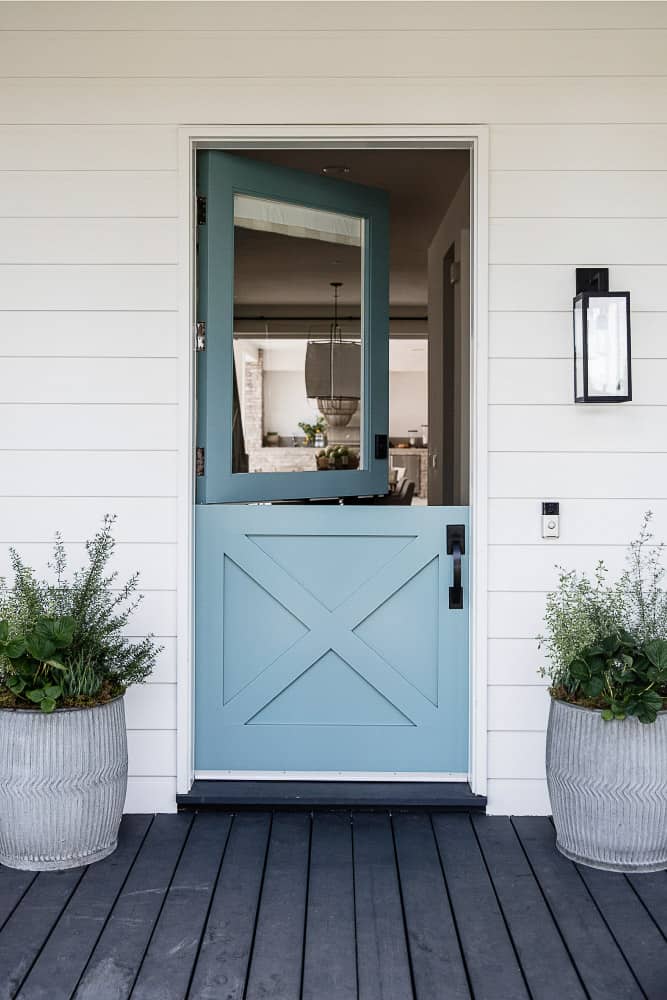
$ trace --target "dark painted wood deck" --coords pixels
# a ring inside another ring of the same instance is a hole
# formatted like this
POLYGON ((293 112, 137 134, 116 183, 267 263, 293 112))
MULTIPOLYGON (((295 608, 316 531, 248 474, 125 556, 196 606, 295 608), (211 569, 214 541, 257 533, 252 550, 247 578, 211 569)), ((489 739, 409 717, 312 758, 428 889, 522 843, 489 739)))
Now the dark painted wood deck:
POLYGON ((556 853, 552 823, 544 818, 509 819, 452 813, 252 812, 125 817, 118 852, 89 869, 36 875, 0 868, 0 997, 27 1000, 96 1000, 198 998, 205 1000, 354 1000, 445 1000, 472 997, 482 1000, 617 1000, 667 997, 667 873, 628 877, 579 868, 556 853))

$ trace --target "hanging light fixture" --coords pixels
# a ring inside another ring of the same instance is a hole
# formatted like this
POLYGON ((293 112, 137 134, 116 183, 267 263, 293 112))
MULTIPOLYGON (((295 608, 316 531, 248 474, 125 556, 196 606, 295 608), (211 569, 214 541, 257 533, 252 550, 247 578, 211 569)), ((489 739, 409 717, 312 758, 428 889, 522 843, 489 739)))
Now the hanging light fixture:
POLYGON ((574 397, 576 403, 600 403, 623 402, 632 400, 630 310, 630 293, 626 291, 609 292, 609 272, 607 268, 576 268, 576 296, 573 302, 574 336, 574 397))
POLYGON ((330 427, 342 427, 347 425, 356 411, 360 402, 361 343, 343 340, 338 317, 339 290, 343 282, 330 282, 333 292, 333 316, 328 340, 309 341, 307 345, 305 364, 306 395, 316 399, 318 408, 330 427))

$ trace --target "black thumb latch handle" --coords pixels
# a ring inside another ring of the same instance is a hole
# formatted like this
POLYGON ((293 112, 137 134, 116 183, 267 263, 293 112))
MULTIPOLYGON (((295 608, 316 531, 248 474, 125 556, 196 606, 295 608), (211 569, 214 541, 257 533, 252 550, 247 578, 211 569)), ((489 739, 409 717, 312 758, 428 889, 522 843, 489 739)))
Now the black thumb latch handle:
POLYGON ((453 585, 449 589, 449 609, 459 610, 463 608, 462 566, 462 559, 461 546, 459 542, 455 541, 452 548, 453 562, 453 585))
POLYGON ((453 585, 449 587, 449 608, 453 610, 463 610, 462 561, 462 556, 465 551, 465 525, 447 525, 447 553, 453 556, 453 585))

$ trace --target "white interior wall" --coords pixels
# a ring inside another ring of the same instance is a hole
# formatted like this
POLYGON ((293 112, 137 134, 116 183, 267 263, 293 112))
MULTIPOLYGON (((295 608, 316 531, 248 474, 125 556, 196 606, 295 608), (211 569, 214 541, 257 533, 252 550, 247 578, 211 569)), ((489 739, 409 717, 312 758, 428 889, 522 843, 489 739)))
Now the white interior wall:
POLYGON ((310 423, 316 422, 320 415, 315 401, 307 398, 305 390, 303 369, 299 371, 264 371, 264 417, 265 431, 274 431, 283 436, 300 435, 304 434, 297 424, 302 421, 310 423))
POLYGON ((407 437, 410 430, 416 430, 418 435, 422 435, 422 425, 428 424, 428 381, 426 371, 408 372, 392 371, 389 377, 389 437, 407 437))
POLYGON ((489 782, 491 812, 547 812, 543 765, 547 703, 535 641, 555 561, 587 566, 599 555, 615 562, 646 507, 655 509, 658 530, 667 537, 667 470, 663 429, 667 395, 667 76, 667 5, 660 3, 578 3, 575 19, 569 4, 323 3, 60 4, 3 3, 0 12, 0 286, 1 406, 0 543, 14 542, 38 560, 57 526, 73 545, 92 532, 107 509, 119 512, 119 557, 144 571, 146 598, 134 630, 154 630, 166 647, 155 677, 128 697, 131 774, 127 808, 142 811, 174 809, 175 778, 178 447, 186 415, 178 384, 178 357, 191 348, 179 339, 178 185, 177 124, 191 121, 270 124, 384 123, 481 122, 490 124, 490 259, 489 782), (635 401, 621 407, 575 407, 571 401, 570 306, 576 265, 610 265, 612 286, 632 292, 635 401), (543 498, 561 500, 562 539, 546 543, 539 537, 539 503, 543 498), (344 64, 330 57, 344 45, 344 64))
MULTIPOLYGON (((283 436, 303 434, 298 425, 300 421, 312 422, 318 418, 319 414, 313 401, 308 399, 305 394, 303 371, 264 370, 264 417, 265 431, 274 431, 283 436)), ((428 389, 426 372, 389 372, 389 435, 407 437, 409 429, 416 429, 421 434, 421 427, 428 422, 428 389)), ((359 427, 359 410, 348 424, 349 429, 359 427)))

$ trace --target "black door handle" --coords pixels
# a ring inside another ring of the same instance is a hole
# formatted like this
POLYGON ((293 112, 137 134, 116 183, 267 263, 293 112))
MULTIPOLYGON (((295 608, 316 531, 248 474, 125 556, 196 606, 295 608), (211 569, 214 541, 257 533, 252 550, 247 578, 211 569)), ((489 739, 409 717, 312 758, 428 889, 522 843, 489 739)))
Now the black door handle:
POLYGON ((447 554, 453 556, 453 585, 449 587, 449 608, 453 610, 462 610, 464 606, 463 599, 462 570, 462 556, 465 552, 465 525, 447 525, 447 554))

